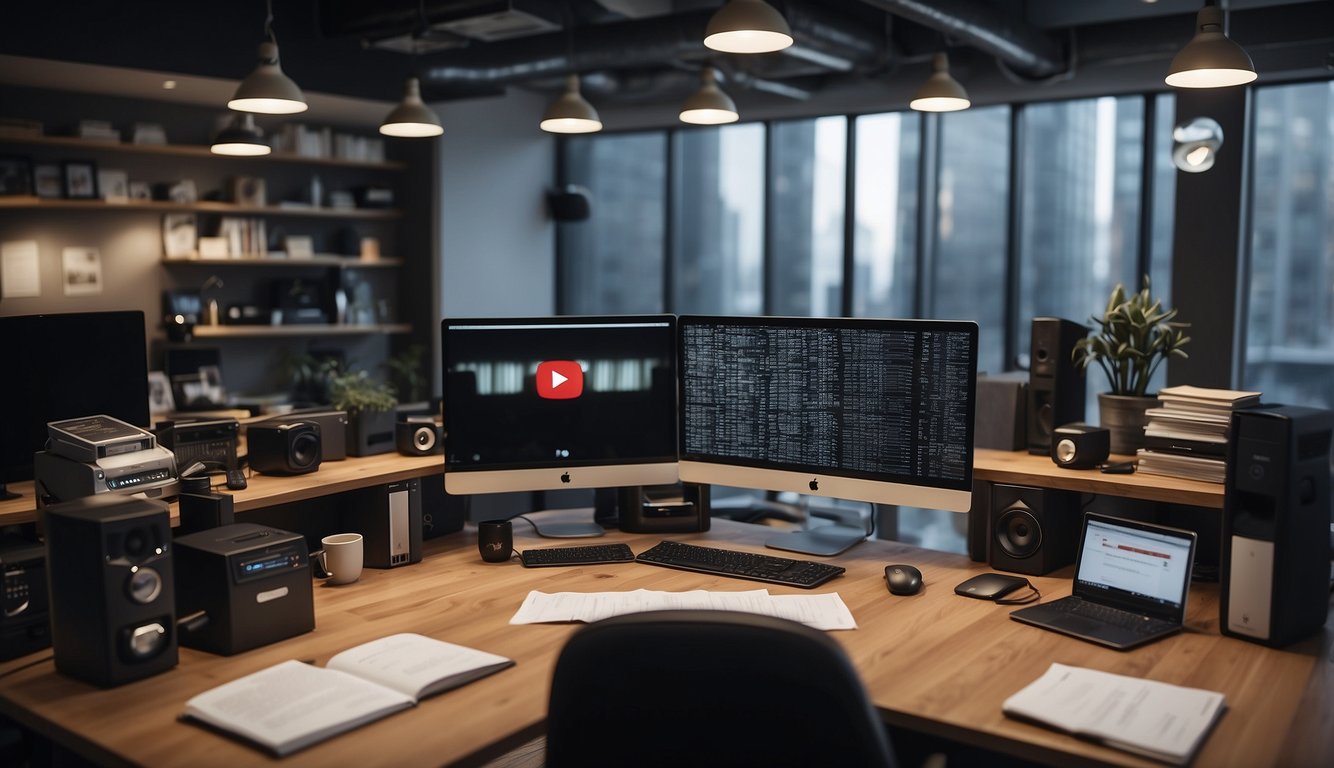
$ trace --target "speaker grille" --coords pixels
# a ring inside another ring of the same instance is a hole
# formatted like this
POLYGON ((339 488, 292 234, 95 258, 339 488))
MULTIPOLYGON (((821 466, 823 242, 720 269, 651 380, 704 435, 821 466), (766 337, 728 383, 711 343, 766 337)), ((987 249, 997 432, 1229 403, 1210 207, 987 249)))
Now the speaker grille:
POLYGON ((1020 503, 1004 510, 999 517, 995 533, 995 543, 999 546, 1010 556, 1017 559, 1025 559, 1037 553, 1042 545, 1042 527, 1030 509, 1020 503))

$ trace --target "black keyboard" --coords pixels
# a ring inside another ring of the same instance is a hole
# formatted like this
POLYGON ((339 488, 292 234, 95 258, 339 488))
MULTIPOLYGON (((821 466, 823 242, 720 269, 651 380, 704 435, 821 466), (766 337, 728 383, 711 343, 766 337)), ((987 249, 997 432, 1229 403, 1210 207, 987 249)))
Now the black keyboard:
POLYGON ((634 555, 631 549, 624 543, 534 549, 524 550, 521 554, 522 564, 527 567, 565 566, 624 562, 634 561, 634 555))
POLYGON ((672 541, 663 541, 637 556, 637 561, 668 567, 805 588, 812 588, 846 572, 843 567, 817 562, 709 547, 704 547, 672 541))
POLYGON ((1171 623, 1132 612, 1079 599, 1057 601, 1058 609, 1065 613, 1076 615, 1092 619, 1140 634, 1156 634, 1173 626, 1171 623))

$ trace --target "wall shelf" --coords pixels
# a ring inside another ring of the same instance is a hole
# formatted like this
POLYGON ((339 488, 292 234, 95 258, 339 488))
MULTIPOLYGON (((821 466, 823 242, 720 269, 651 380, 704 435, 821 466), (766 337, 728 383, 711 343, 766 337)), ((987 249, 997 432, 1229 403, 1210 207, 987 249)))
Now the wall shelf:
POLYGON ((162 263, 167 266, 192 266, 214 268, 310 268, 370 269, 401 267, 405 260, 398 258, 383 258, 373 261, 364 261, 356 257, 344 256, 333 254, 317 254, 308 258, 286 258, 270 256, 250 256, 222 259, 211 259, 171 258, 163 259, 162 263))
POLYGON ((75 200, 16 195, 0 197, 0 209, 33 209, 78 210, 98 212, 153 211, 164 213, 183 212, 223 215, 251 215, 319 218, 348 218, 372 220, 387 220, 401 218, 402 212, 396 209, 355 208, 351 209, 269 206, 252 206, 210 201, 190 203, 150 200, 131 200, 124 202, 109 202, 102 200, 75 200))
POLYGON ((0 143, 65 148, 81 151, 101 151, 166 156, 207 158, 228 161, 246 160, 264 162, 276 162, 398 171, 406 169, 405 163, 393 161, 364 161, 327 157, 314 157, 285 153, 276 153, 264 156, 250 157, 231 157, 212 153, 208 147, 195 145, 159 145, 87 140, 74 137, 46 136, 36 137, 0 136, 0 143))
POLYGON ((195 326, 193 333, 196 339, 241 338, 263 338, 321 336, 343 336, 385 334, 406 334, 412 332, 412 326, 408 324, 345 325, 296 324, 294 325, 243 325, 195 326))

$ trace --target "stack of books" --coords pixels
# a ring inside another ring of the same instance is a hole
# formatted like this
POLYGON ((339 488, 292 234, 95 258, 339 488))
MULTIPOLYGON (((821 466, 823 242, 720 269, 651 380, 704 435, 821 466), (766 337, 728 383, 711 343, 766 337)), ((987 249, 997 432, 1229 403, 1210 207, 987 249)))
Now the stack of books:
POLYGON ((1225 482, 1228 432, 1233 410, 1258 405, 1261 393, 1185 386, 1163 388, 1158 395, 1161 406, 1146 411, 1145 447, 1138 450, 1138 470, 1143 472, 1220 483, 1225 482))

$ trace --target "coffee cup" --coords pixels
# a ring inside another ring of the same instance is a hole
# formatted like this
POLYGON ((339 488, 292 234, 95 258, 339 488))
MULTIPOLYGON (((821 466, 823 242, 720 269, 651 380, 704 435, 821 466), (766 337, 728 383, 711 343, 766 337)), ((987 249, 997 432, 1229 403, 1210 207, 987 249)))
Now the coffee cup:
POLYGON ((349 584, 359 580, 363 566, 363 536, 358 533, 341 533, 326 536, 321 539, 322 549, 311 554, 311 558, 317 567, 315 576, 326 579, 329 584, 349 584))
POLYGON ((508 520, 489 520, 478 523, 478 549, 483 561, 496 563, 509 561, 513 550, 513 540, 512 523, 508 520))

